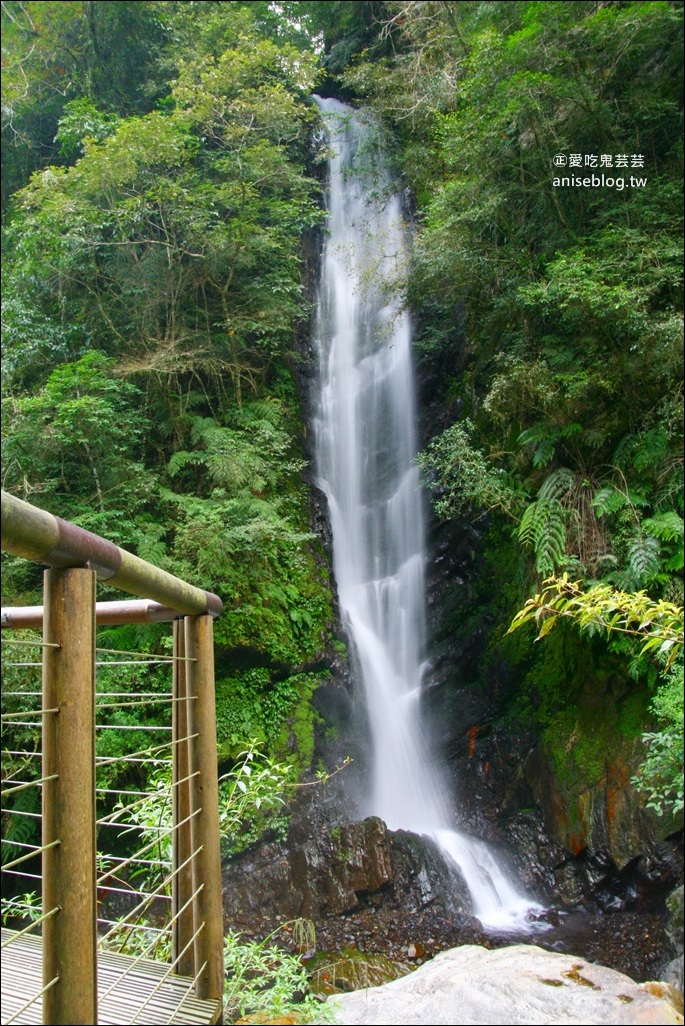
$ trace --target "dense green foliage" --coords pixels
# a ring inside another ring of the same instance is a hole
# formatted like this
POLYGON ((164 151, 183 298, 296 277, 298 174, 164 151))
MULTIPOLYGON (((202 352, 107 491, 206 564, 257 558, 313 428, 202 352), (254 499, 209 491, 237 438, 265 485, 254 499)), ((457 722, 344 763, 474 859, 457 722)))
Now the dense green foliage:
POLYGON ((597 5, 556 3, 459 4, 389 3, 396 48, 393 58, 356 65, 347 78, 370 91, 379 108, 398 122, 406 144, 402 160, 423 209, 409 298, 424 320, 420 344, 431 351, 464 346, 465 373, 451 385, 463 411, 470 416, 434 442, 425 461, 446 491, 441 501, 444 512, 502 507, 519 522, 519 541, 533 551, 539 573, 572 566, 588 577, 605 577, 624 587, 677 588, 682 575, 681 338, 682 311, 679 96, 681 21, 678 6, 666 3, 597 5), (562 177, 598 175, 602 155, 610 157, 615 170, 601 169, 626 188, 554 186, 562 177), (567 162, 577 153, 592 158, 596 167, 556 168, 555 154, 567 162), (638 173, 647 184, 629 185, 638 173), (616 167, 622 153, 628 172, 616 167))
MULTIPOLYGON (((564 572, 583 583, 683 606, 682 316, 682 4, 676 0, 616 2, 417 2, 22 2, 3 2, 3 281, 3 486, 222 596, 226 610, 217 626, 220 757, 233 759, 253 736, 302 767, 312 755, 313 710, 310 702, 331 638, 332 607, 320 544, 310 535, 299 398, 293 372, 294 341, 309 315, 301 239, 322 223, 319 180, 310 155, 318 124, 311 89, 332 90, 375 108, 416 207, 414 255, 405 286, 422 360, 440 369, 442 422, 420 459, 441 517, 476 519, 485 534, 483 573, 468 611, 455 611, 455 630, 489 630, 488 659, 519 666, 519 686, 536 695, 537 724, 559 736, 575 693, 525 632, 502 640, 512 617, 543 577, 564 572)), ((586 677, 619 671, 644 698, 657 683, 658 666, 605 639, 577 640, 560 631, 586 677)), ((669 762, 678 686, 675 663, 652 705, 665 731, 653 730, 649 759, 669 762)), ((40 573, 9 560, 8 601, 34 602, 40 573)), ((637 737, 645 727, 631 705, 625 714, 637 737)))
MULTIPOLYGON (((303 768, 311 757, 313 720, 309 702, 330 636, 332 616, 326 564, 310 530, 299 402, 293 371, 296 332, 308 315, 301 255, 301 236, 321 222, 320 186, 308 168, 316 110, 309 99, 317 59, 294 23, 285 26, 267 4, 235 3, 3 4, 7 132, 3 138, 10 192, 5 212, 3 410, 4 487, 131 550, 158 565, 221 595, 226 609, 216 628, 220 755, 230 761, 254 735, 303 768)), ((37 601, 40 570, 9 559, 6 601, 37 601)))
MULTIPOLYGON (((396 159, 418 202, 418 227, 406 299, 419 320, 419 349, 444 372, 446 424, 420 457, 441 517, 479 519, 486 530, 485 557, 497 561, 497 590, 481 600, 490 633, 490 660, 519 662, 526 687, 537 695, 536 720, 543 730, 555 731, 579 696, 576 685, 558 691, 561 669, 551 671, 541 653, 531 655, 530 645, 496 640, 541 577, 565 570, 586 583, 629 594, 645 590, 652 600, 683 604, 682 304, 682 3, 575 3, 571 2, 441 3, 399 0, 383 4, 374 40, 361 41, 343 74, 345 83, 373 105, 401 142, 396 159)), ((604 652, 642 687, 656 683, 656 668, 609 637, 604 652)), ((653 707, 673 745, 650 738, 650 761, 660 743, 677 753, 672 684, 662 683, 653 707)), ((568 655, 602 682, 601 657, 596 641, 568 655)), ((466 614, 471 627, 479 614, 472 601, 466 614)))
POLYGON ((649 796, 648 805, 661 816, 666 808, 675 813, 683 810, 683 646, 684 642, 683 607, 663 600, 653 601, 644 592, 628 593, 618 591, 609 584, 595 584, 586 591, 564 577, 545 580, 543 592, 529 599, 513 620, 511 631, 534 622, 540 640, 562 619, 569 619, 590 636, 605 637, 609 647, 631 658, 631 670, 636 677, 650 668, 647 657, 656 663, 659 670, 660 684, 651 708, 663 725, 662 731, 645 733, 643 739, 648 747, 648 753, 640 772, 633 782, 649 796))

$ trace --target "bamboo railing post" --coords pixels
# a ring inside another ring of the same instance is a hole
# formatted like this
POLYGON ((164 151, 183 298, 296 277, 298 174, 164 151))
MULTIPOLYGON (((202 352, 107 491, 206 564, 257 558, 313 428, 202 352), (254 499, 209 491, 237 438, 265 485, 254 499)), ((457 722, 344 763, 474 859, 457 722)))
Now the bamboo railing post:
POLYGON ((56 777, 43 783, 43 846, 59 840, 58 845, 43 851, 43 907, 46 912, 58 906, 59 912, 43 923, 43 985, 58 977, 60 981, 43 995, 43 1022, 47 1024, 97 1024, 95 780, 95 571, 86 568, 50 569, 44 573, 44 641, 53 647, 45 647, 43 661, 43 708, 60 710, 43 716, 43 778, 56 777))
POLYGON ((191 823, 188 818, 191 812, 190 773, 189 729, 190 721, 188 706, 185 652, 185 632, 183 620, 178 618, 173 625, 173 654, 172 737, 173 741, 172 770, 173 836, 172 853, 172 868, 174 873, 172 885, 172 912, 173 922, 172 945, 172 958, 175 973, 194 977, 194 952, 192 942, 194 930, 192 903, 176 918, 180 911, 189 901, 193 892, 193 875, 192 864, 186 864, 192 852, 191 823))
POLYGON ((193 860, 194 890, 203 885, 195 903, 195 974, 201 971, 197 984, 197 997, 204 999, 222 1000, 224 984, 223 949, 223 927, 218 794, 218 780, 214 681, 213 622, 211 615, 185 616, 185 633, 187 668, 189 703, 189 721, 192 725, 191 733, 199 735, 191 742, 191 772, 199 772, 192 782, 193 808, 193 851, 201 846, 203 851, 193 860))

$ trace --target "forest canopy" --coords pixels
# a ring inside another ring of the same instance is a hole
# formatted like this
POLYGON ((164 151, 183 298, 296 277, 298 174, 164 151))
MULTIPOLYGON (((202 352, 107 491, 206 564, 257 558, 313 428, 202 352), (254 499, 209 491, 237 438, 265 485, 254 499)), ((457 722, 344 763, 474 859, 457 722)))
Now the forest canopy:
MULTIPOLYGON (((682 210, 682 2, 416 2, 40 2, 3 0, 3 486, 223 595, 227 610, 217 633, 222 652, 261 653, 223 675, 221 700, 234 708, 223 729, 227 753, 244 747, 248 722, 272 743, 297 702, 295 679, 308 699, 333 630, 330 587, 319 543, 310 534, 299 367, 310 313, 312 257, 324 225, 319 119, 310 94, 317 89, 374 109, 392 154, 398 183, 408 190, 414 247, 403 296, 416 322, 417 355, 442 381, 421 462, 440 517, 479 522, 521 571, 497 613, 502 630, 544 578, 554 574, 683 607, 682 210), (253 711, 275 693, 279 717, 253 711)), ((13 602, 35 598, 37 572, 10 564, 7 579, 13 602)), ((620 656, 646 688, 661 668, 626 651, 620 656)), ((683 697, 679 703, 659 715, 676 724, 683 697)))

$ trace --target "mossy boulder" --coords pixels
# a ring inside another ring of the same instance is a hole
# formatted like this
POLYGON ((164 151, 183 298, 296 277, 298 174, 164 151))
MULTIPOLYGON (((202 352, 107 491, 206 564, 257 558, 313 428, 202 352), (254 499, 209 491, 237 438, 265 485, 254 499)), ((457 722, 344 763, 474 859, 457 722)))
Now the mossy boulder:
POLYGON ((311 983, 312 990, 316 993, 328 995, 335 993, 349 992, 369 987, 379 986, 406 975, 416 968, 410 962, 397 962, 385 955, 362 952, 356 948, 349 946, 338 952, 320 952, 307 962, 307 970, 311 983))

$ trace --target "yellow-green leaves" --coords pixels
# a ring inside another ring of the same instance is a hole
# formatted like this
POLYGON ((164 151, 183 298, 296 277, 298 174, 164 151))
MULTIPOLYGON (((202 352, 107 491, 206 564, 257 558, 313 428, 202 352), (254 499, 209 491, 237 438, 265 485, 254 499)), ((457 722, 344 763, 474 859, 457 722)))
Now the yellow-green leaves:
POLYGON ((602 632, 608 634, 615 632, 635 638, 639 643, 641 655, 650 653, 668 670, 683 648, 683 607, 664 600, 653 601, 644 591, 633 593, 620 591, 607 584, 598 584, 584 591, 579 582, 571 582, 566 574, 559 577, 553 576, 544 581, 542 592, 529 599, 512 621, 510 632, 528 623, 533 623, 538 631, 538 639, 544 637, 561 617, 572 619, 580 628, 592 633, 602 632))

